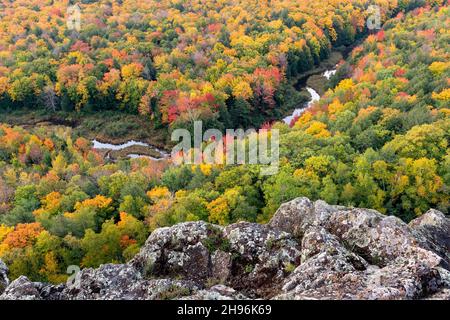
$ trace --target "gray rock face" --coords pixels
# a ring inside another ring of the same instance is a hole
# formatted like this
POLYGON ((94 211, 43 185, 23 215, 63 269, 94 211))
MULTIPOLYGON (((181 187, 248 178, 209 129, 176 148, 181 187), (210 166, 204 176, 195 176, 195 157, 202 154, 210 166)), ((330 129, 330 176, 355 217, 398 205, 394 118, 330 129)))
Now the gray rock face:
POLYGON ((1 295, 9 284, 8 273, 8 268, 1 259, 0 262, 0 293, 1 295))
POLYGON ((232 288, 222 285, 216 285, 206 290, 201 290, 197 292, 193 295, 180 298, 183 300, 247 300, 248 298, 242 294, 238 292, 232 288))
MULTIPOLYGON (((322 201, 311 202, 308 198, 299 198, 281 206, 267 226, 243 222, 224 227, 201 222, 188 222, 154 231, 136 256, 129 263, 121 265, 106 264, 97 269, 85 269, 78 273, 73 281, 57 286, 31 282, 23 276, 9 284, 0 299, 182 299, 193 300, 216 299, 250 299, 259 298, 282 299, 450 299, 450 220, 437 210, 431 210, 408 225, 395 217, 385 216, 373 210, 347 208, 329 205, 322 201)), ((7 268, 0 263, 0 278, 7 284, 7 268)))
POLYGON ((10 283, 10 284, 3 293, 0 297, 0 300, 61 300, 66 298, 62 293, 65 285, 53 285, 35 282, 31 282, 26 276, 22 276, 10 283))
POLYGON ((245 294, 254 297, 266 295, 266 291, 272 291, 276 285, 280 285, 285 274, 285 268, 291 264, 299 264, 301 252, 299 245, 291 235, 282 231, 272 230, 268 226, 249 223, 240 223, 231 225, 225 228, 203 222, 190 222, 177 225, 173 227, 156 230, 149 238, 140 253, 129 263, 147 277, 174 277, 197 282, 202 288, 208 283, 213 283, 217 282, 229 285, 245 294))
MULTIPOLYGON (((439 255, 440 252, 447 252, 442 241, 433 246, 428 245, 429 250, 423 249, 427 241, 418 239, 410 227, 397 218, 385 216, 373 210, 361 209, 344 209, 333 207, 325 213, 310 208, 314 206, 308 206, 307 214, 308 222, 302 229, 302 263, 285 281, 283 292, 275 298, 282 299, 419 299, 438 291, 446 286, 440 272, 443 260, 439 255)), ((423 230, 422 238, 434 238, 434 230, 423 230)), ((446 226, 448 234, 450 228, 443 222, 449 220, 442 215, 439 226, 446 226)))

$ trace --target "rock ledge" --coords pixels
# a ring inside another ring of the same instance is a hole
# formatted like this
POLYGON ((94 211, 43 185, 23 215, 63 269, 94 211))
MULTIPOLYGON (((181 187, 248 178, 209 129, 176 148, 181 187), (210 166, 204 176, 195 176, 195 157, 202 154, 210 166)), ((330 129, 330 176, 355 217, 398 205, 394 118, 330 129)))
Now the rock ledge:
POLYGON ((397 218, 383 215, 373 210, 349 208, 329 205, 322 201, 313 202, 306 198, 299 198, 281 206, 267 225, 243 222, 224 227, 201 222, 188 222, 157 230, 152 233, 136 257, 126 264, 119 265, 105 264, 96 269, 85 269, 78 273, 73 281, 58 286, 32 282, 23 276, 10 283, 7 277, 8 269, 0 260, 0 299, 45 299, 49 300, 74 299, 252 299, 260 298, 273 299, 450 299, 450 220, 439 211, 431 210, 407 225, 397 218))

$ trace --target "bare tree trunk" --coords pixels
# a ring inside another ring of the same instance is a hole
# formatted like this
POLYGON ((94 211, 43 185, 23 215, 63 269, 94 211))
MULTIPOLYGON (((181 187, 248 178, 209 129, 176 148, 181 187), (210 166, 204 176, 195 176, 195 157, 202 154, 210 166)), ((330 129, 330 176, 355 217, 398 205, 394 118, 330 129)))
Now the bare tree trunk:
POLYGON ((54 112, 55 112, 57 108, 58 98, 55 91, 53 86, 51 85, 47 85, 43 90, 42 96, 43 100, 43 102, 46 108, 54 112))

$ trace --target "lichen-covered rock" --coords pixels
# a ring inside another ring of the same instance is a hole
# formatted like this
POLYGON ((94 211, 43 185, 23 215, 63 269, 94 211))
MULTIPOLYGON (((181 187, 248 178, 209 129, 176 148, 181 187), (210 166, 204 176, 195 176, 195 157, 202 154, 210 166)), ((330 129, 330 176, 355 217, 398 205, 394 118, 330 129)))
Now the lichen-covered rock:
POLYGON ((205 281, 210 275, 210 252, 204 243, 210 237, 220 237, 222 230, 220 227, 211 225, 204 222, 186 222, 170 228, 163 228, 155 230, 150 236, 143 247, 135 258, 131 261, 131 265, 141 272, 144 276, 174 276, 201 281, 205 281))
POLYGON ((327 232, 323 227, 315 226, 311 226, 305 233, 302 242, 302 263, 284 281, 282 291, 285 293, 278 296, 277 299, 340 299, 349 298, 357 293, 363 285, 364 281, 359 272, 365 270, 370 266, 364 259, 358 256, 347 249, 339 242, 337 237, 327 232))
POLYGON ((1 295, 9 284, 8 273, 8 268, 2 260, 0 260, 0 293, 1 295))
POLYGON ((296 266, 300 263, 301 251, 298 242, 288 233, 272 229, 265 225, 243 222, 228 226, 224 231, 224 237, 229 243, 230 247, 230 251, 234 257, 231 267, 231 276, 227 283, 237 290, 240 290, 251 297, 256 296, 270 297, 275 294, 286 274, 288 269, 296 266))
POLYGON ((192 281, 180 281, 168 279, 155 279, 147 280, 143 278, 139 272, 129 265, 119 265, 108 264, 100 266, 98 269, 85 269, 79 272, 73 281, 69 281, 63 293, 71 299, 78 300, 138 300, 169 299, 190 294, 199 289, 192 281))
POLYGON ((136 290, 140 290, 134 286, 143 280, 139 273, 138 273, 131 267, 127 265, 116 265, 109 264, 100 266, 98 269, 87 268, 77 273, 73 280, 68 281, 64 292, 73 299, 112 299, 125 298, 128 296, 132 297, 144 294, 141 292, 136 293, 136 290))
POLYGON ((407 225, 398 218, 391 216, 386 217, 373 210, 359 209, 354 209, 347 211, 338 211, 331 214, 328 220, 325 224, 328 230, 339 238, 341 242, 346 244, 352 251, 368 260, 369 263, 374 265, 383 266, 400 256, 416 256, 417 259, 426 255, 426 259, 433 260, 432 264, 441 262, 436 255, 431 252, 423 250, 407 225))
POLYGON ((63 300, 66 298, 62 293, 64 286, 63 284, 55 286, 53 285, 35 282, 30 281, 27 277, 22 276, 11 282, 1 296, 0 294, 0 300, 63 300))
POLYGON ((286 279, 283 287, 284 293, 276 297, 286 299, 304 299, 308 298, 323 299, 414 299, 423 297, 438 291, 443 285, 439 268, 442 259, 438 255, 431 251, 423 249, 408 226, 400 220, 394 217, 386 217, 375 211, 364 209, 353 209, 351 210, 336 210, 330 213, 325 220, 315 220, 305 232, 302 241, 302 264, 286 279))
POLYGON ((428 300, 450 300, 450 289, 441 289, 441 290, 433 294, 426 298, 428 300))
POLYGON ((366 281, 366 286, 354 297, 360 299, 418 299, 436 291, 441 287, 442 283, 438 270, 427 264, 428 260, 422 263, 414 259, 400 258, 398 260, 380 269, 374 268, 370 272, 366 272, 362 275, 366 281))
POLYGON ((289 233, 296 237, 301 238, 308 227, 312 225, 319 225, 326 221, 331 213, 340 210, 345 210, 345 207, 330 205, 321 200, 314 202, 311 201, 307 198, 301 197, 281 205, 274 215, 268 225, 271 228, 289 233))
POLYGON ((1 300, 41 300, 41 297, 36 285, 32 282, 25 276, 22 276, 12 282, 6 289, 0 297, 1 300))
POLYGON ((216 285, 206 290, 201 290, 193 295, 181 298, 183 300, 247 300, 248 298, 242 294, 238 292, 232 288, 222 285, 216 285))
POLYGON ((450 266, 450 220, 441 212, 432 209, 427 212, 418 218, 412 221, 409 225, 413 231, 413 233, 421 242, 424 248, 431 250, 440 256, 448 269, 450 266))
POLYGON ((301 252, 299 245, 290 234, 280 231, 271 229, 267 226, 251 223, 237 223, 224 228, 202 222, 190 222, 177 225, 171 228, 158 229, 151 235, 140 252, 130 263, 134 267, 146 276, 159 277, 175 277, 195 281, 201 287, 206 287, 209 281, 214 281, 225 284, 254 296, 268 296, 277 283, 281 283, 285 273, 284 269, 292 264, 299 264, 301 252))
POLYGON ((212 268, 212 276, 218 281, 223 283, 227 281, 231 274, 231 270, 233 257, 231 253, 220 250, 216 250, 211 256, 212 268))
MULTIPOLYGON (((347 208, 329 205, 322 201, 313 202, 306 198, 299 198, 281 206, 267 225, 242 222, 223 227, 203 222, 189 222, 155 230, 150 236, 135 258, 126 264, 119 265, 105 264, 96 269, 85 269, 78 273, 73 281, 57 286, 32 282, 25 277, 21 277, 9 284, 0 299, 186 299, 190 300, 271 298, 276 299, 450 299, 449 239, 450 235, 450 220, 437 210, 431 210, 408 225, 397 218, 383 215, 374 210, 347 208)), ((0 263, 0 281, 7 283, 7 267, 0 263)))

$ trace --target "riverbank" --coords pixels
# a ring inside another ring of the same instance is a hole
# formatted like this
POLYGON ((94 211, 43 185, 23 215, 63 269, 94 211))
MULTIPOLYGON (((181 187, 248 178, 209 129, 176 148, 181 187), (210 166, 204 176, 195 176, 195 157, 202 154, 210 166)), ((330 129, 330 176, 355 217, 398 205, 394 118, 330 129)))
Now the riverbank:
MULTIPOLYGON (((321 62, 319 65, 310 70, 305 72, 298 76, 290 80, 293 86, 298 90, 300 90, 304 88, 308 85, 308 81, 311 77, 323 74, 326 71, 330 69, 334 69, 338 63, 345 59, 345 56, 343 52, 344 49, 337 49, 331 52, 329 57, 321 62)), ((323 89, 319 88, 312 88, 318 92, 325 89, 323 85, 323 89)))
POLYGON ((130 140, 124 143, 120 144, 103 143, 95 139, 91 142, 93 143, 93 148, 100 151, 105 153, 104 156, 109 159, 114 160, 126 158, 136 158, 143 157, 148 158, 154 161, 157 161, 169 159, 170 155, 167 151, 162 150, 154 146, 144 142, 140 141, 130 140))

